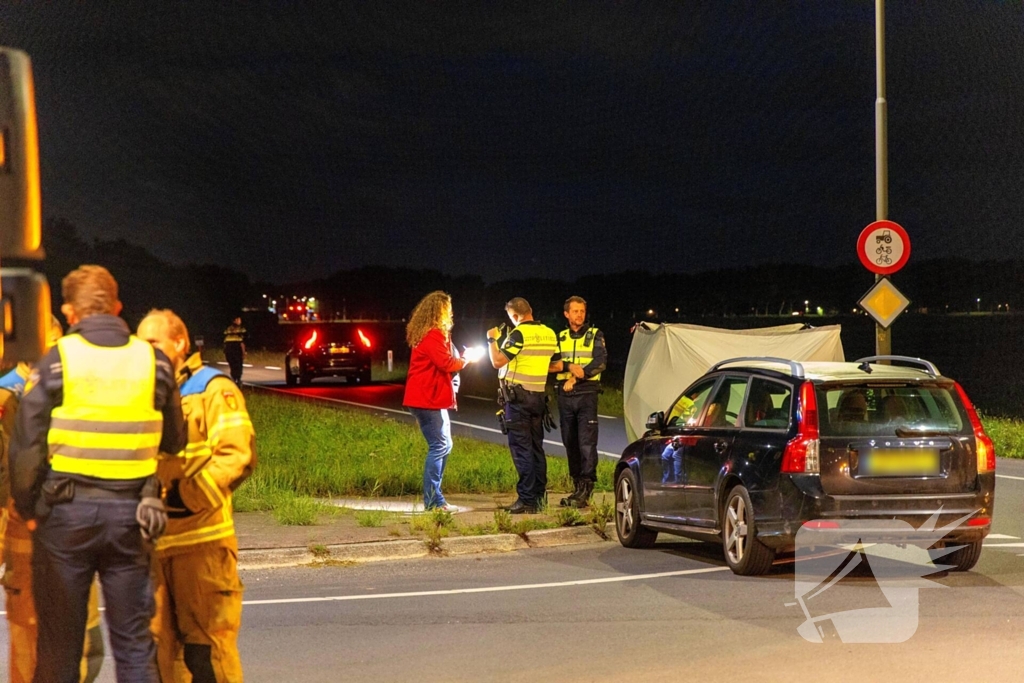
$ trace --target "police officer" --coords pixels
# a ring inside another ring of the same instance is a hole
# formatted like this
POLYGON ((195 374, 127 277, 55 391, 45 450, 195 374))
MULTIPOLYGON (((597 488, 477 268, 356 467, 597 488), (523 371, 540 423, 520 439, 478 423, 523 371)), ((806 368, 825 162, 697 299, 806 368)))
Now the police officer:
POLYGON ((174 674, 181 656, 194 683, 242 682, 243 678, 237 642, 242 610, 242 585, 237 572, 237 544, 232 513, 232 492, 248 477, 255 465, 255 435, 240 391, 225 373, 203 365, 199 352, 191 355, 187 328, 179 317, 169 310, 152 310, 139 325, 138 336, 166 354, 175 368, 188 428, 188 444, 181 456, 162 458, 157 471, 167 493, 168 525, 164 536, 157 540, 157 613, 152 625, 157 644, 159 669, 164 683, 183 679, 174 674))
POLYGON ((241 316, 236 316, 231 325, 224 330, 224 355, 229 367, 232 380, 237 384, 241 382, 245 352, 245 346, 244 342, 246 330, 242 324, 241 316))
POLYGON ((32 574, 38 623, 36 682, 77 683, 90 585, 99 572, 118 681, 158 682, 154 642, 148 626, 154 610, 146 541, 158 537, 167 523, 156 475, 158 451, 179 453, 187 443, 179 394, 167 356, 132 335, 118 315, 121 310, 116 280, 101 266, 81 266, 62 281, 62 312, 72 327, 42 359, 30 375, 18 414, 11 446, 11 490, 16 510, 33 532, 32 574))
POLYGON ((516 297, 507 302, 505 309, 514 327, 499 348, 500 329, 496 327, 487 331, 489 357, 493 366, 498 369, 511 455, 519 477, 517 485, 518 500, 507 509, 513 514, 536 513, 544 500, 547 481, 547 464, 543 448, 544 418, 547 412, 545 392, 547 377, 554 368, 555 361, 560 360, 555 332, 533 318, 531 305, 523 298, 516 297))
MULTIPOLYGON (((1 581, 6 593, 6 608, 9 630, 10 652, 9 683, 29 683, 33 678, 36 666, 37 622, 32 587, 32 537, 27 525, 18 514, 8 496, 7 462, 9 438, 12 433, 17 409, 30 373, 30 366, 26 363, 21 363, 0 379, 0 438, 4 439, 2 457, 0 461, 0 501, 5 506, 0 515, 7 514, 8 520, 0 544, 5 570, 1 581)), ((98 677, 104 656, 104 646, 101 632, 97 582, 93 581, 90 591, 84 649, 80 670, 82 683, 90 683, 98 677)), ((51 348, 63 334, 63 330, 56 318, 51 318, 47 349, 51 348)))
POLYGON ((574 483, 574 492, 559 502, 562 507, 586 507, 596 482, 598 427, 598 399, 601 372, 607 367, 607 355, 603 333, 586 321, 586 301, 578 296, 572 296, 564 303, 564 313, 569 327, 558 334, 560 362, 556 376, 561 435, 567 455, 569 471, 574 483))

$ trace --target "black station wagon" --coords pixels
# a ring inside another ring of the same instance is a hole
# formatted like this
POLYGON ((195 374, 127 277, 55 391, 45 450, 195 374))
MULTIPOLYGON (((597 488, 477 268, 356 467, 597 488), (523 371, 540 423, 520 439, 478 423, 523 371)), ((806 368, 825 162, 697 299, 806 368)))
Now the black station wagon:
POLYGON ((822 529, 846 520, 901 520, 918 530, 932 516, 951 529, 933 547, 960 546, 941 561, 959 571, 970 570, 979 559, 983 540, 991 530, 995 480, 995 450, 968 398, 958 383, 941 375, 932 362, 889 355, 848 362, 798 362, 773 358, 736 358, 719 363, 682 393, 666 411, 650 415, 644 436, 627 447, 617 465, 615 478, 616 524, 619 541, 630 549, 652 547, 659 531, 722 544, 727 563, 736 574, 755 575, 767 572, 778 555, 794 551, 797 532, 806 523, 822 529))

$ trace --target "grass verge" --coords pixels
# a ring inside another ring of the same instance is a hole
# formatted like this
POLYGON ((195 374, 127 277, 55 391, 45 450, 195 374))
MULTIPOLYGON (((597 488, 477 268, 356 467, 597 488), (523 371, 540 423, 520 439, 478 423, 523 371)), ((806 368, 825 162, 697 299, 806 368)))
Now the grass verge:
MULTIPOLYGON (((314 500, 342 496, 419 496, 426 446, 417 426, 352 410, 341 409, 256 391, 247 394, 248 407, 256 432, 259 463, 252 477, 235 492, 234 502, 236 511, 272 511, 283 524, 314 524, 319 514, 337 513, 337 509, 314 500)), ((444 471, 446 493, 504 493, 514 490, 517 478, 506 446, 455 436, 453 452, 444 471)), ((548 458, 548 480, 554 490, 572 490, 565 459, 548 458)), ((611 490, 612 462, 599 462, 597 489, 611 490)))
POLYGON ((992 438, 997 456, 1009 458, 1024 459, 1024 421, 1013 418, 982 416, 982 420, 986 433, 992 438))

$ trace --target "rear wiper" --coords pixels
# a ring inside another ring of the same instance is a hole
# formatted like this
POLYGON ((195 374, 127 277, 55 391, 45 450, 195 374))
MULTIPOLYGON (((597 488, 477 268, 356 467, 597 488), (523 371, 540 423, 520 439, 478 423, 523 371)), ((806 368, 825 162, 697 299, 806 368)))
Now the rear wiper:
POLYGON ((930 428, 926 428, 916 429, 909 426, 901 426, 896 428, 896 435, 900 437, 921 437, 944 436, 954 436, 959 434, 959 430, 954 429, 930 428))

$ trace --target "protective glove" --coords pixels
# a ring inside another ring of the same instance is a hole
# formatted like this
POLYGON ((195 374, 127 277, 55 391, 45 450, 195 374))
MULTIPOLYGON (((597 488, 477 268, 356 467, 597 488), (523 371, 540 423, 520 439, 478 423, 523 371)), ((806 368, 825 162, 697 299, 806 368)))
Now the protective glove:
POLYGON ((136 519, 140 526, 141 534, 146 541, 154 542, 164 533, 167 523, 167 514, 161 499, 153 497, 143 497, 137 506, 136 519))
POLYGON ((546 408, 543 417, 543 423, 544 429, 548 432, 554 431, 556 424, 550 412, 546 408))

